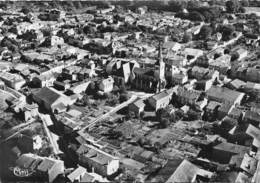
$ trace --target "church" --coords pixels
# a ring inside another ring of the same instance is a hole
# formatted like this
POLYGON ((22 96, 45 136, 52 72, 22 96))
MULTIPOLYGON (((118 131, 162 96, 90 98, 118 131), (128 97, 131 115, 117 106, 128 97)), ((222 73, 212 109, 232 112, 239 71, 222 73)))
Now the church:
POLYGON ((163 60, 162 53, 162 48, 161 43, 159 43, 158 56, 158 62, 159 66, 157 65, 153 68, 134 68, 134 69, 132 73, 132 86, 134 89, 141 90, 146 92, 155 93, 160 91, 165 88, 166 84, 165 75, 165 64, 163 60))

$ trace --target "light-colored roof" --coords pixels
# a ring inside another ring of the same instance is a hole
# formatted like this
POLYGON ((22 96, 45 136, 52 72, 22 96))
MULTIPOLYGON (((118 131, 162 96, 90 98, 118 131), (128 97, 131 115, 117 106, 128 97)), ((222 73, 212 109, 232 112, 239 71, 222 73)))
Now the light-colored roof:
POLYGON ((235 144, 226 142, 223 142, 219 144, 215 146, 214 145, 214 149, 215 149, 227 152, 238 154, 243 154, 250 150, 250 148, 245 146, 235 144))
POLYGON ((128 158, 123 158, 122 160, 121 158, 121 162, 124 166, 129 167, 133 169, 141 170, 141 169, 145 167, 145 164, 142 163, 132 159, 128 158))
POLYGON ((86 169, 81 166, 79 166, 79 167, 75 169, 72 173, 67 176, 71 182, 73 182, 81 176, 85 174, 87 171, 86 169))
POLYGON ((38 165, 37 170, 44 172, 46 172, 52 168, 56 162, 53 160, 46 158, 39 164, 39 167, 38 165))
POLYGON ((166 97, 170 97, 170 96, 166 91, 162 91, 162 92, 156 94, 151 97, 153 99, 157 101, 158 100, 160 100, 166 97))
POLYGON ((206 92, 209 98, 210 99, 214 99, 216 98, 222 101, 223 102, 231 102, 231 103, 235 102, 235 101, 239 96, 244 95, 244 93, 233 90, 227 89, 229 88, 214 86, 213 86, 208 90, 206 91, 208 92, 206 92))
POLYGON ((246 134, 250 135, 254 140, 253 141, 253 145, 257 147, 260 147, 260 129, 250 124, 249 125, 246 131, 246 134))
POLYGON ((183 182, 192 182, 192 179, 195 177, 193 176, 200 175, 205 177, 209 177, 209 178, 213 176, 213 173, 202 169, 193 164, 187 160, 184 159, 182 162, 172 175, 166 182, 166 183, 183 182))

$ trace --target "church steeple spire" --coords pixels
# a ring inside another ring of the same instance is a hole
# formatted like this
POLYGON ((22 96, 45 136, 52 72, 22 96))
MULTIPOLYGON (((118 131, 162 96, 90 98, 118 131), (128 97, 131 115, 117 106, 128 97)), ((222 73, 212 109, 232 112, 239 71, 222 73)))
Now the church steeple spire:
POLYGON ((162 44, 160 40, 159 44, 158 53, 159 69, 159 90, 160 92, 163 87, 162 85, 165 80, 165 64, 163 60, 162 51, 162 44))

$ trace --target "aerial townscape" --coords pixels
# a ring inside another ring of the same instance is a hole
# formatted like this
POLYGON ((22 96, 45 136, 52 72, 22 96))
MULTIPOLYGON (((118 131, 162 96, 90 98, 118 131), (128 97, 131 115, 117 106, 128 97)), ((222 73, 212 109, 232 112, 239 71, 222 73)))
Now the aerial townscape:
POLYGON ((0 182, 48 182, 52 183, 77 182, 118 182, 191 183, 214 182, 237 183, 260 183, 260 0, 159 0, 155 1, 145 0, 127 1, 115 0, 113 1, 16 1, 0 2, 0 182))

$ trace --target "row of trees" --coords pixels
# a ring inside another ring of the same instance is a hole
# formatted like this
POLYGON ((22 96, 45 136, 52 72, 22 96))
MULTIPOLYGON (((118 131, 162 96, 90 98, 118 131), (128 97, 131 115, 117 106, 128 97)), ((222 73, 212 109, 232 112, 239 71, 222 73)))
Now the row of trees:
POLYGON ((193 8, 193 10, 188 13, 182 12, 177 13, 175 16, 183 19, 187 19, 193 21, 201 21, 210 22, 215 21, 220 18, 222 12, 220 8, 214 7, 215 8, 209 7, 199 7, 197 8, 193 8))

